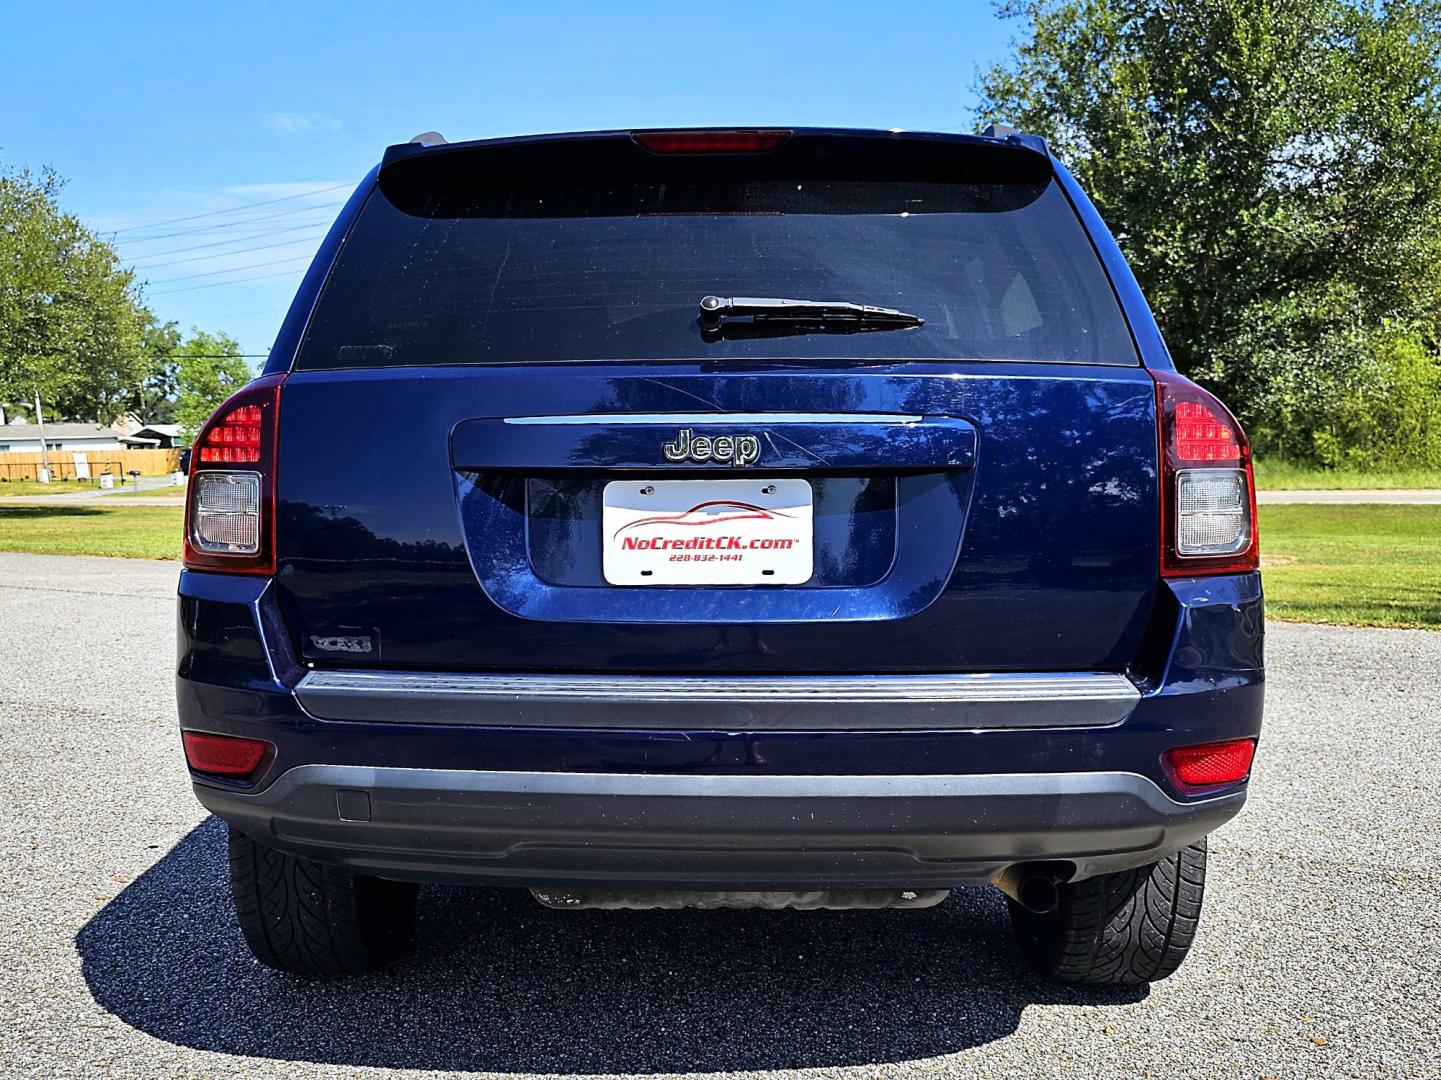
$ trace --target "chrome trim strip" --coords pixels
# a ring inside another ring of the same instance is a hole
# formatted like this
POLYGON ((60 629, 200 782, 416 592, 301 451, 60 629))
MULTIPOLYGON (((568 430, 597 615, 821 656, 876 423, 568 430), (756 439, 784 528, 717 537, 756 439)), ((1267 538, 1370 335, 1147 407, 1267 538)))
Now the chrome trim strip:
POLYGON ((1108 673, 825 676, 613 676, 440 673, 353 670, 349 671, 312 671, 300 682, 300 691, 359 690, 375 694, 441 694, 474 698, 537 698, 541 699, 598 698, 613 701, 763 702, 796 701, 876 702, 913 701, 1139 700, 1139 691, 1124 675, 1108 673))
POLYGON ((920 415, 900 414, 832 413, 713 413, 638 413, 508 417, 502 422, 514 425, 630 425, 653 424, 669 425, 736 424, 755 425, 778 424, 876 424, 907 425, 921 422, 924 418, 920 415))
POLYGON ((308 672, 295 691, 302 706, 321 719, 483 725, 752 730, 868 730, 1086 726, 1118 723, 1132 711, 1141 694, 1125 676, 1110 672, 833 676, 642 676, 452 673, 348 670, 308 672))

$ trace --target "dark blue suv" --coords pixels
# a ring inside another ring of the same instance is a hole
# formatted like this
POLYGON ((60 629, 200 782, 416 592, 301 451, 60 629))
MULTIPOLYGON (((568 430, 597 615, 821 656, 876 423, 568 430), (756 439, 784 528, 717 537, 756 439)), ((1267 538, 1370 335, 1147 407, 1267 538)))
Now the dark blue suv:
POLYGON ((1184 958, 1199 921, 1208 834, 1240 810, 1262 717, 1263 625, 1250 450, 1227 408, 1175 371, 1134 278, 1094 208, 1040 139, 995 129, 982 136, 800 129, 603 132, 447 144, 435 136, 391 148, 346 205, 305 278, 261 376, 217 410, 194 443, 179 601, 178 711, 196 795, 230 826, 231 883, 241 928, 259 960, 286 971, 330 976, 380 966, 406 949, 420 883, 444 881, 527 888, 552 907, 880 907, 936 904, 951 887, 993 883, 1006 894, 1022 952, 1040 970, 1068 982, 1135 983, 1166 977, 1184 958))

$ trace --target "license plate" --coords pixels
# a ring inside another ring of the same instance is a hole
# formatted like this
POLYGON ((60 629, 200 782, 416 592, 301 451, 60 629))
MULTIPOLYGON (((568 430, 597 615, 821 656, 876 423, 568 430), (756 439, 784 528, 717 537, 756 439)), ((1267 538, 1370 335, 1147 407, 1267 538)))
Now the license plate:
POLYGON ((813 495, 810 483, 800 479, 750 480, 629 480, 608 482, 603 493, 603 574, 612 585, 795 585, 809 581, 813 571, 813 495))

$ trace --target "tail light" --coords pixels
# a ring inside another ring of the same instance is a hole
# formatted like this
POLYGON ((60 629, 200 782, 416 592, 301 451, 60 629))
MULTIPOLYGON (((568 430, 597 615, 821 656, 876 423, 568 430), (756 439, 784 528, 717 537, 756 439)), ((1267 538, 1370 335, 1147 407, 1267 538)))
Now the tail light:
POLYGON ((260 740, 192 731, 183 731, 182 740, 188 765, 194 771, 233 780, 249 780, 257 773, 272 751, 271 744, 260 740))
POLYGON ((192 449, 185 521, 184 566, 191 569, 267 575, 275 572, 274 524, 275 520, 276 445, 280 388, 286 376, 278 375, 256 379, 224 402, 203 426, 192 449))
POLYGON ((1161 575, 1183 576, 1251 571, 1259 566, 1255 492, 1249 444, 1234 417, 1216 397, 1175 372, 1152 371, 1156 385, 1161 469, 1161 575))
POLYGON ((1246 738, 1170 749, 1164 753, 1162 760, 1168 774, 1178 789, 1187 794, 1193 794, 1243 781, 1249 776, 1255 751, 1255 739, 1246 738))
POLYGON ((640 146, 655 153, 670 154, 733 153, 758 153, 771 150, 789 138, 792 132, 788 130, 737 130, 713 131, 636 132, 631 136, 640 146))

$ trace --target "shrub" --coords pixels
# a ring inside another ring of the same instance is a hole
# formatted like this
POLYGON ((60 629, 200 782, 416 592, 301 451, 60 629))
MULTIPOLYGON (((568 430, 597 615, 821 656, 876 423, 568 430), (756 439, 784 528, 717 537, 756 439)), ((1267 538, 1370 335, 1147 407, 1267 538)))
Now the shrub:
POLYGON ((1441 467, 1441 364, 1415 336, 1404 336, 1378 341, 1366 363, 1358 368, 1340 394, 1330 427, 1317 426, 1313 434, 1316 461, 1326 466, 1379 470, 1413 467, 1441 467))

